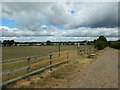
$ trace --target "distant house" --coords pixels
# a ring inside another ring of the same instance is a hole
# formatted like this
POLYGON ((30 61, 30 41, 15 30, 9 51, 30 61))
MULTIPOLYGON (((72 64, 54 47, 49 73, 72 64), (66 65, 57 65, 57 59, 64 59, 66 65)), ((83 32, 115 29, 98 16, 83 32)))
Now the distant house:
POLYGON ((22 44, 17 44, 17 46, 29 46, 29 44, 21 43, 22 44))
POLYGON ((47 45, 47 43, 45 42, 42 43, 45 45, 47 45))
POLYGON ((77 45, 76 41, 75 43, 74 41, 74 45, 77 45))
POLYGON ((53 45, 59 45, 59 43, 57 42, 52 42, 53 45))
POLYGON ((41 46, 41 43, 37 43, 39 44, 32 44, 35 46, 41 46))

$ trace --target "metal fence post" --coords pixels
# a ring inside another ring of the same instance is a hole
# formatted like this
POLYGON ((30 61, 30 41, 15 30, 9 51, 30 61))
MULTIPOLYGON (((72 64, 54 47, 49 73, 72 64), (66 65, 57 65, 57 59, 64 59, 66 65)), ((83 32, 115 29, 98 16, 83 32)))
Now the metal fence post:
POLYGON ((52 62, 52 53, 50 51, 50 71, 52 71, 52 66, 51 68, 52 62))

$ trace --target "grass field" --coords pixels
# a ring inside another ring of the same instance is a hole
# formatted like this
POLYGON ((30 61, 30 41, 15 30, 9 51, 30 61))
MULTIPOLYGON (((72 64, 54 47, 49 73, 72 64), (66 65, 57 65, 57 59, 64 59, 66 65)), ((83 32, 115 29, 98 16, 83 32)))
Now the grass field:
MULTIPOLYGON (((38 55, 42 55, 39 57, 35 58, 31 58, 30 63, 30 71, 34 71, 35 70, 49 65, 50 58, 48 54, 51 54, 48 52, 58 52, 58 46, 21 46, 17 47, 13 46, 15 47, 3 47, 3 54, 4 52, 3 57, 5 57, 7 59, 13 58, 24 57, 38 55), (35 63, 35 67, 34 65, 35 63)), ((26 70, 28 69, 21 70, 23 71, 15 72, 13 71, 18 70, 23 67, 23 68, 28 66, 28 62, 26 60, 28 59, 21 59, 21 61, 17 61, 5 63, 2 64, 2 68, 4 72, 4 73, 8 73, 7 72, 11 74, 4 74, 3 81, 10 80, 8 79, 14 78, 21 75, 26 74, 26 70)), ((65 50, 72 51, 76 51, 76 46, 61 46, 61 51, 67 51, 65 50)), ((65 52, 63 52, 60 54, 62 58, 63 57, 65 59, 60 59, 60 61, 66 59, 67 57, 66 58, 67 53, 65 52)), ((52 59, 53 58, 57 58, 59 57, 59 53, 53 53, 52 59)), ((59 58, 58 60, 54 60, 53 62, 54 64, 59 62, 59 58)))
MULTIPOLYGON (((75 45, 63 45, 65 46, 61 46, 61 52, 61 57, 59 57, 59 53, 54 53, 53 55, 53 52, 57 52, 59 51, 59 47, 57 46, 16 46, 6 47, 2 47, 2 53, 3 59, 21 58, 22 58, 21 61, 17 61, 5 63, 2 64, 2 68, 4 72, 4 73, 8 73, 9 74, 4 74, 3 81, 9 80, 10 79, 27 73, 26 71, 27 69, 22 70, 22 71, 17 72, 14 70, 20 70, 20 68, 28 67, 28 64, 27 59, 23 59, 22 57, 26 57, 40 55, 40 57, 35 58, 31 58, 30 61, 30 71, 34 71, 35 70, 49 65, 50 61, 50 52, 52 52, 52 58, 58 58, 58 60, 54 60, 53 62, 54 64, 65 59, 66 59, 67 52, 66 54, 66 52, 62 52, 63 51, 68 51, 69 53, 69 58, 71 54, 72 55, 77 54, 76 49, 77 51, 77 46, 75 45)), ((86 48, 91 48, 94 46, 87 46, 87 47, 84 45, 85 46, 80 46, 78 49, 78 51, 79 53, 79 49, 82 48, 86 49, 86 48)))
MULTIPOLYGON (((50 52, 58 52, 58 48, 59 50, 58 46, 12 46, 8 47, 2 47, 2 59, 8 59, 17 58, 31 56, 37 55, 44 56, 48 55, 50 52)), ((63 45, 65 46, 61 46, 61 51, 72 50, 76 50, 76 46, 75 45, 71 46, 73 45, 63 45)))

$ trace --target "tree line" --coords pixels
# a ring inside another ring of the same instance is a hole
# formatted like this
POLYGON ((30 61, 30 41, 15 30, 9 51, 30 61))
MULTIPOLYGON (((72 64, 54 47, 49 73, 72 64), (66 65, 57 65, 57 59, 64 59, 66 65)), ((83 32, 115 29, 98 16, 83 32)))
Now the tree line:
POLYGON ((18 43, 13 40, 4 40, 2 44, 5 46, 12 46, 14 43, 15 47, 17 44, 18 43))
MULTIPOLYGON (((107 41, 106 37, 104 36, 100 36, 99 38, 94 40, 95 41, 82 41, 77 43, 80 43, 80 45, 84 45, 85 42, 88 46, 89 45, 94 44, 95 48, 98 48, 96 49, 101 50, 108 46, 112 48, 119 49, 120 49, 120 40, 114 41, 107 41)), ((17 46, 17 44, 21 44, 20 42, 16 42, 13 40, 5 40, 2 42, 0 41, 1 44, 3 44, 3 46, 14 46, 12 45, 17 46)), ((63 43, 65 45, 74 45, 74 42, 69 42, 71 41, 67 42, 63 42, 65 43, 61 42, 58 42, 59 46, 60 45, 63 43)), ((31 45, 36 44, 39 42, 26 42, 22 43, 23 44, 28 44, 31 45)), ((53 45, 53 41, 52 43, 49 39, 47 42, 46 40, 46 45, 53 45)), ((45 44, 41 42, 41 45, 43 45, 45 44)))
POLYGON ((94 40, 95 44, 95 48, 98 48, 96 49, 101 50, 105 48, 105 47, 109 47, 117 49, 120 49, 120 40, 114 41, 107 41, 106 37, 102 36, 101 36, 96 40, 94 40))

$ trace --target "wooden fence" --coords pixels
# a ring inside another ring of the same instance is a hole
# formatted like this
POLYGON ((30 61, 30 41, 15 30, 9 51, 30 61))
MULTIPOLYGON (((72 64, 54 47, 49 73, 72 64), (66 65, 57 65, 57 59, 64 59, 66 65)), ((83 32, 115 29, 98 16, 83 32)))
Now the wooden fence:
POLYGON ((95 47, 91 45, 85 45, 83 46, 78 46, 77 51, 78 55, 89 55, 87 56, 95 54, 97 50, 98 49, 93 48, 95 47))
POLYGON ((68 51, 62 51, 64 52, 60 52, 52 53, 51 51, 49 56, 42 57, 38 56, 34 56, 21 58, 6 60, 1 61, 3 69, 1 73, 0 74, 2 77, 1 87, 5 87, 7 85, 16 81, 20 79, 25 78, 31 75, 33 75, 37 73, 40 73, 47 69, 51 69, 49 70, 52 71, 53 67, 59 65, 63 63, 67 63, 68 61, 69 55, 68 51))

